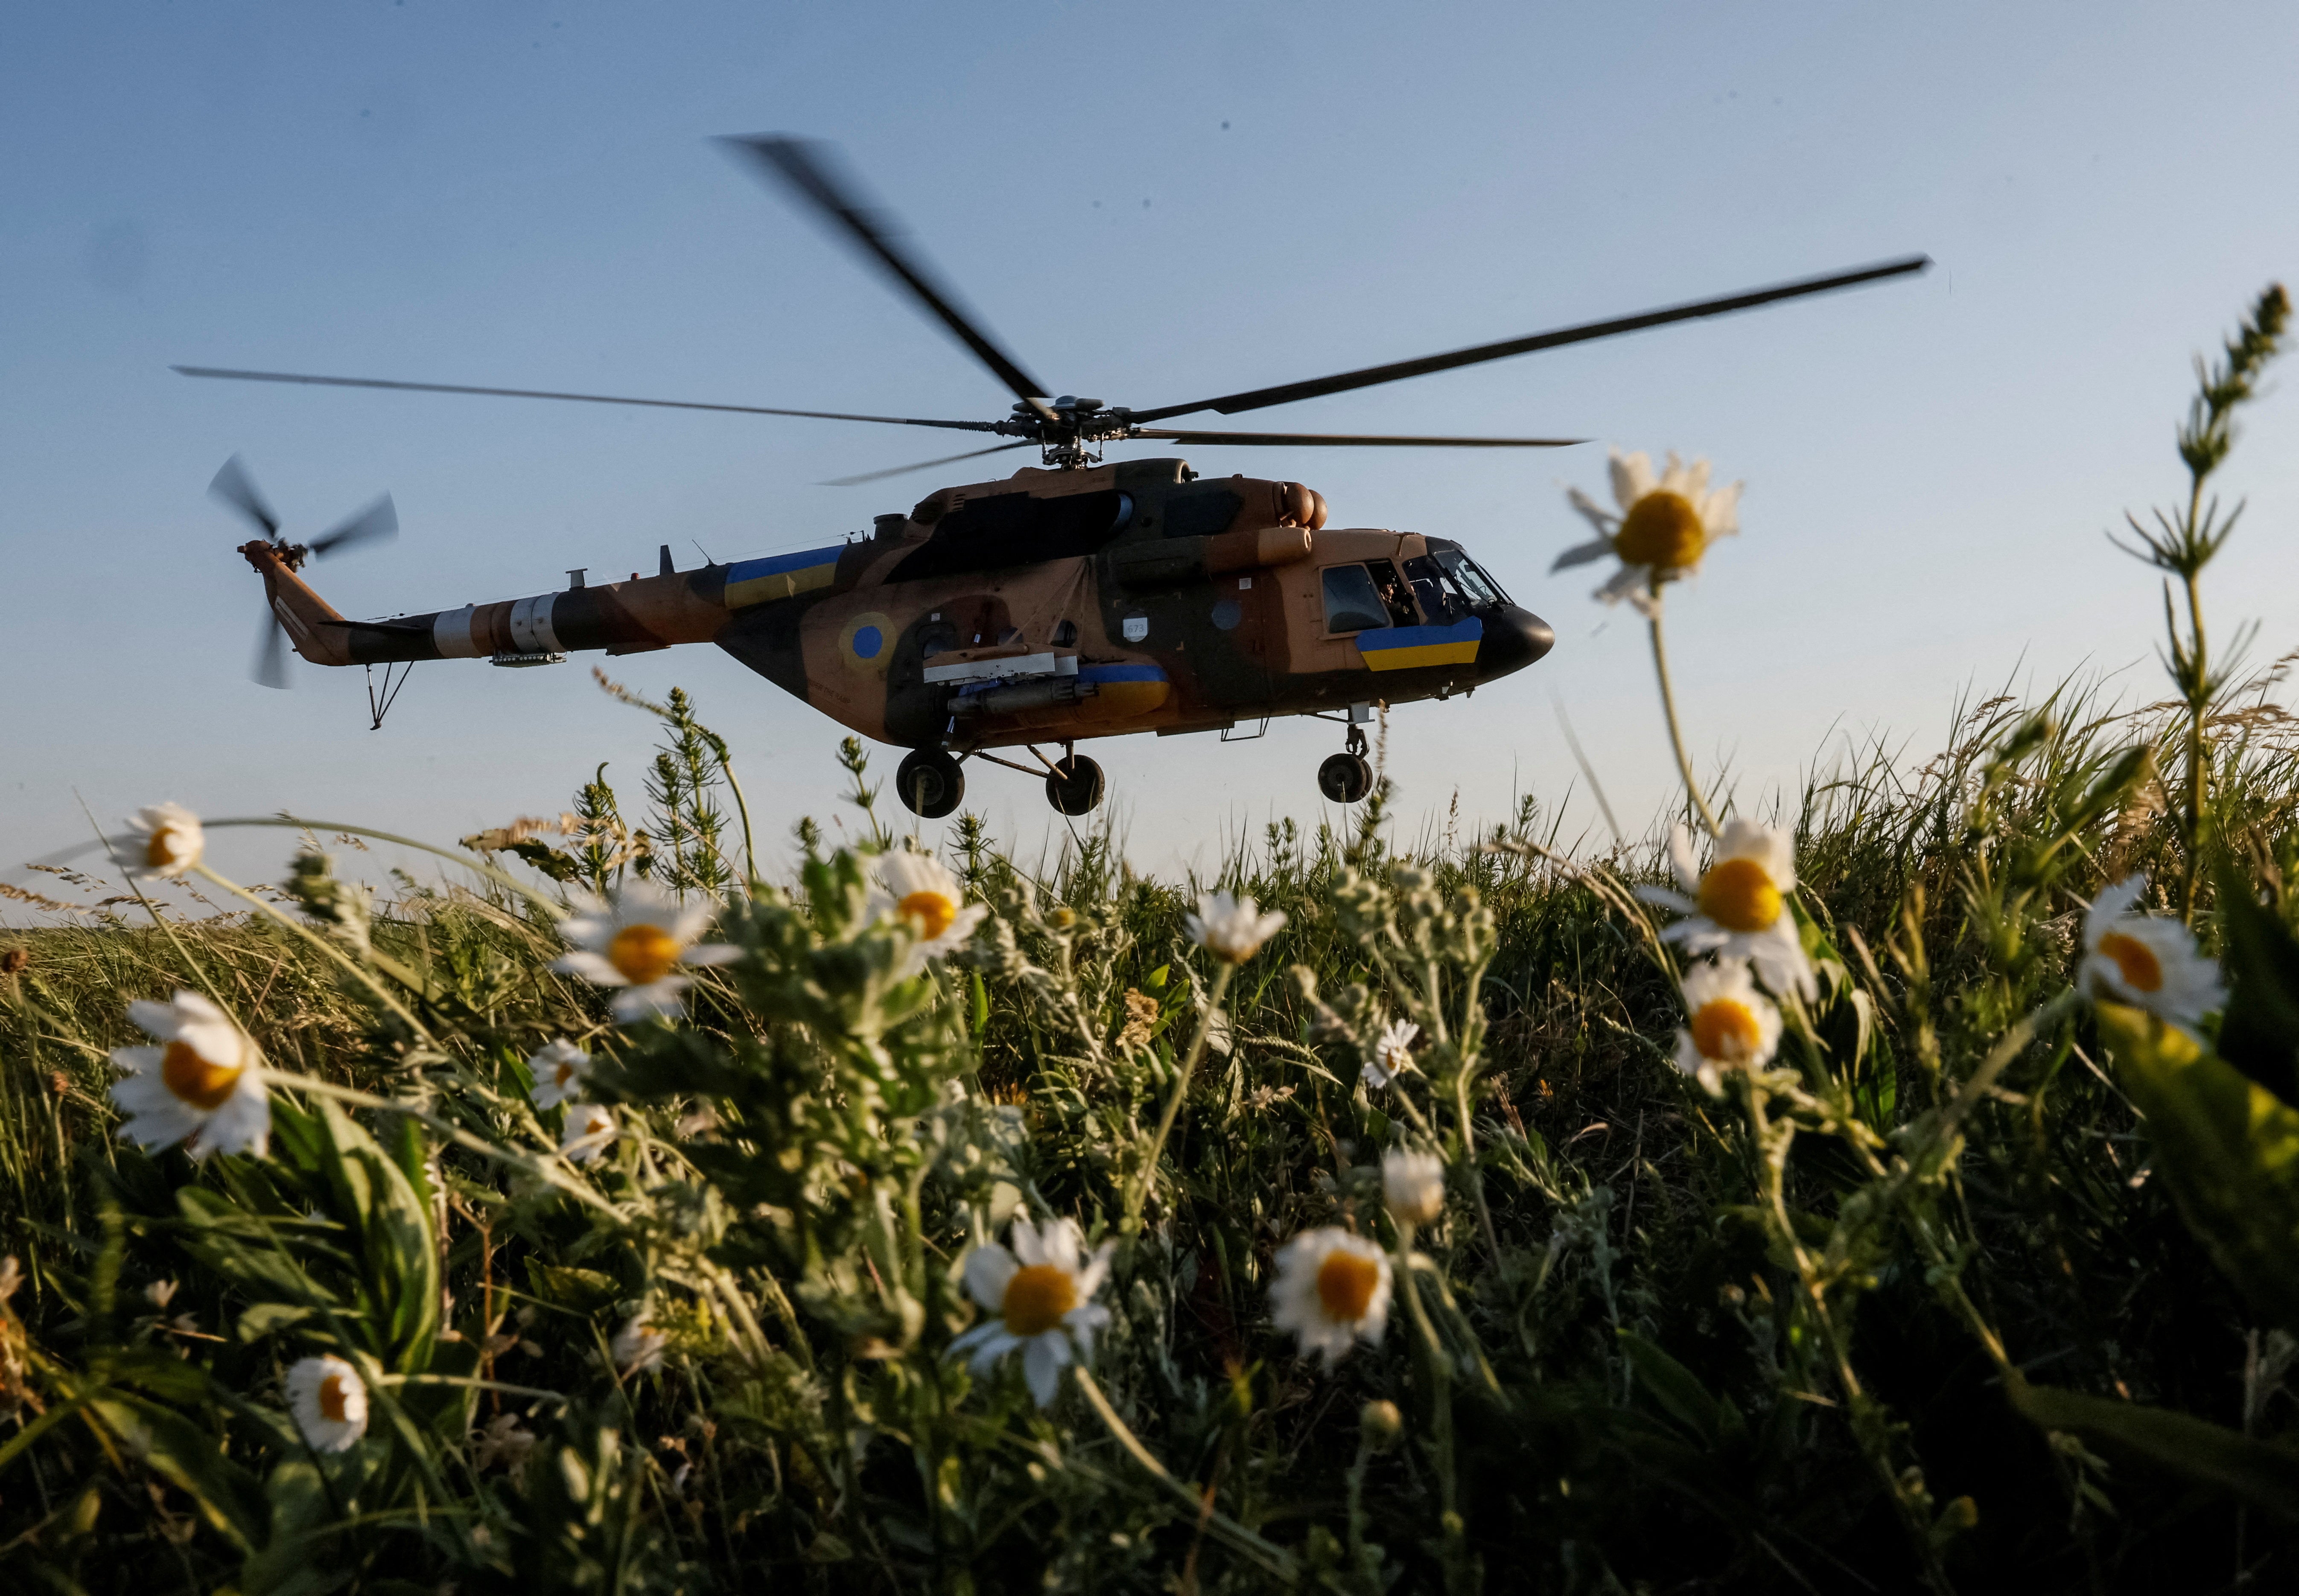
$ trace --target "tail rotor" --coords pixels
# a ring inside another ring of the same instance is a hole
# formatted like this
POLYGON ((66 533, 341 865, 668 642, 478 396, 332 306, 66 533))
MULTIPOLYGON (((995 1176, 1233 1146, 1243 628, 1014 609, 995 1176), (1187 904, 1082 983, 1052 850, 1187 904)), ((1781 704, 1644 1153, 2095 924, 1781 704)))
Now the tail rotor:
MULTIPOLYGON (((237 453, 224 463, 208 486, 211 496, 233 509, 256 528, 267 544, 290 571, 300 569, 306 558, 320 558, 364 544, 388 541, 397 534, 398 522, 393 500, 387 493, 304 544, 286 542, 280 534, 281 521, 254 484, 237 453)), ((283 690, 291 685, 288 665, 289 640, 267 593, 266 610, 250 675, 254 682, 268 688, 283 690)))

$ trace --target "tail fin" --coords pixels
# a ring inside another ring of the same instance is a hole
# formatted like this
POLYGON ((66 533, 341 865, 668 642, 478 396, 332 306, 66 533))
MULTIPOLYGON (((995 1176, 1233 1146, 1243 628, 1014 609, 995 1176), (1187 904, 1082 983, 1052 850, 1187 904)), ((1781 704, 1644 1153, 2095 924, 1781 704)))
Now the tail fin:
POLYGON ((353 663, 348 646, 349 630, 344 617, 306 584, 274 544, 258 539, 238 550, 264 578, 267 603, 282 625, 297 654, 313 665, 346 666, 353 663))

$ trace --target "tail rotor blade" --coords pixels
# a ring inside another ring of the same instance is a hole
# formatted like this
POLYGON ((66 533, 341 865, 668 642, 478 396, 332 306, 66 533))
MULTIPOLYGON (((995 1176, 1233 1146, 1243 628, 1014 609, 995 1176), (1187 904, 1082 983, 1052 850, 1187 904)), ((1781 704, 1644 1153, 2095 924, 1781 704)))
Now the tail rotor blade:
POLYGON ((365 542, 390 540, 397 535, 398 523, 393 500, 386 493, 372 504, 312 541, 308 548, 315 558, 365 542))
POLYGON ((287 658, 287 640, 284 627, 267 606, 257 652, 251 672, 251 678, 261 685, 276 690, 285 690, 290 686, 287 658))
POLYGON ((260 528, 267 538, 278 539, 280 523, 248 475, 237 453, 226 461, 209 485, 210 495, 233 507, 260 528))

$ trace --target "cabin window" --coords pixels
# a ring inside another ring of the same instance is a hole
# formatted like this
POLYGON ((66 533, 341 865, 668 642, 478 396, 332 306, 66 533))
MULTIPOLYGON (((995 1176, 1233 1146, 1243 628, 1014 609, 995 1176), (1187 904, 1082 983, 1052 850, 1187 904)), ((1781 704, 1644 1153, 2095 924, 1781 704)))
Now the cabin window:
POLYGON ((1327 631, 1332 633, 1349 633, 1390 625, 1390 616, 1371 570, 1364 564, 1330 567, 1324 572, 1324 595, 1327 631))

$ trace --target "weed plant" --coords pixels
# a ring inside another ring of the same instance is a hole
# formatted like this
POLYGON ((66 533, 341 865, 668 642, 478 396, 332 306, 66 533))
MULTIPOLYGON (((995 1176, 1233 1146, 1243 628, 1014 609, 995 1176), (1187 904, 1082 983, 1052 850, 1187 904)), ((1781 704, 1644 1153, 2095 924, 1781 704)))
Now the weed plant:
MULTIPOLYGON (((2132 548, 2166 577, 2168 702, 2121 708, 2083 684, 1970 705, 1945 751, 1918 768, 1875 746, 1765 818, 1699 790, 1678 745, 1689 836, 1575 856, 1534 803, 1486 837, 1395 843, 1385 782, 1351 826, 1239 839, 1210 881, 1138 877, 1107 829, 1029 868, 966 817, 937 864, 893 831, 860 745, 846 744, 857 844, 801 826, 783 885, 753 844, 728 751, 681 694, 655 706, 666 735, 636 825, 600 770, 565 815, 467 838, 457 880, 371 897, 329 856, 382 832, 273 820, 295 850, 280 885, 245 890, 206 869, 197 821, 148 818, 127 896, 0 941, 0 1568, 10 1591, 532 1591, 2135 1592, 2289 1589, 2299 1581, 2299 1419, 2288 1386, 2299 1320, 2299 744, 2264 672, 2207 644, 2202 576, 2234 525, 2208 492, 2287 311, 2271 290, 2202 380, 2179 441, 2190 489, 2132 548), (170 1135, 120 1112, 164 1090, 187 1116, 170 1135), (202 914, 160 907, 154 874, 199 884, 202 914), (260 1102, 264 1136, 227 1129, 230 1104, 260 1102)), ((1648 620, 1672 736, 1663 603, 1734 518, 1703 472, 1616 462, 1617 515, 1583 500, 1623 597, 1648 620)))

